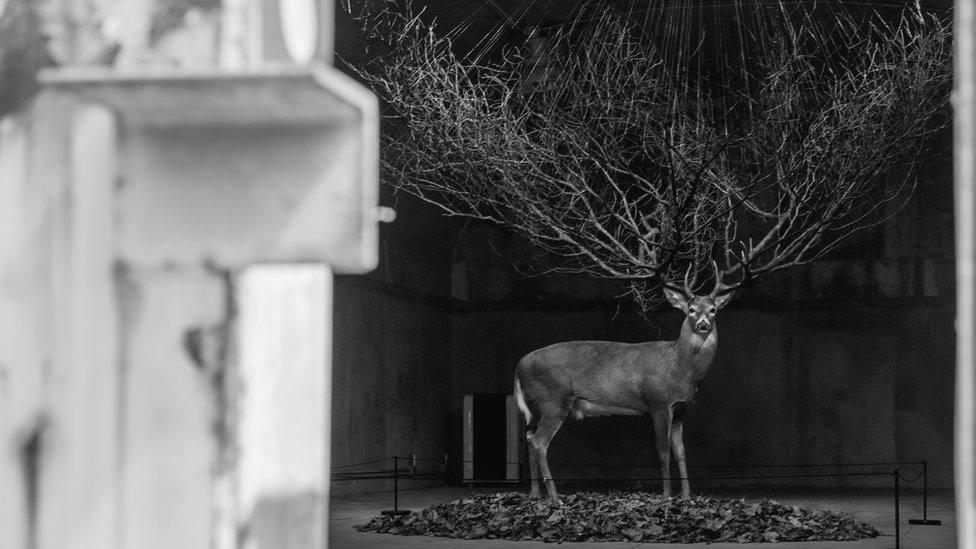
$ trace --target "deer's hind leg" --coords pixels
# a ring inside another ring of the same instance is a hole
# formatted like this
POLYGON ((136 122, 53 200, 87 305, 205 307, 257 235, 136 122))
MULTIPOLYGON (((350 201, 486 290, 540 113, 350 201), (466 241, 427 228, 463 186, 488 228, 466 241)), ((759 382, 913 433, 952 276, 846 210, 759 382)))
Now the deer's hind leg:
POLYGON ((541 495, 539 483, 539 467, 537 455, 532 444, 533 436, 537 427, 537 423, 527 426, 526 436, 530 474, 530 497, 537 498, 541 495))
POLYGON ((563 415, 542 415, 534 431, 528 435, 531 481, 531 495, 539 495, 538 482, 540 478, 545 485, 548 496, 558 504, 558 496, 547 459, 547 450, 552 440, 564 421, 563 415))

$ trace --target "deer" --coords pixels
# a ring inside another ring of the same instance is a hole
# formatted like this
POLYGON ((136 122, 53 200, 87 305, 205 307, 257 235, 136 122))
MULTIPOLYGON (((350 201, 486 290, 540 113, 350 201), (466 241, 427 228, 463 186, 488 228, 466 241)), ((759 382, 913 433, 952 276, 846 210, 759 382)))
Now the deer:
POLYGON ((524 417, 529 454, 531 497, 540 497, 539 481, 544 482, 549 498, 558 506, 559 500, 547 459, 548 446, 565 420, 610 415, 639 415, 650 417, 653 422, 657 452, 660 458, 663 481, 663 497, 671 498, 670 454, 673 449, 681 477, 682 498, 690 498, 690 490, 683 439, 683 422, 686 408, 713 363, 717 345, 716 313, 730 301, 735 288, 723 285, 717 265, 713 263, 716 281, 713 291, 707 295, 694 295, 686 273, 682 288, 662 277, 664 294, 670 304, 685 314, 678 339, 673 341, 653 341, 633 344, 607 341, 570 341, 557 343, 532 351, 520 359, 515 370, 514 391, 517 405, 524 417))

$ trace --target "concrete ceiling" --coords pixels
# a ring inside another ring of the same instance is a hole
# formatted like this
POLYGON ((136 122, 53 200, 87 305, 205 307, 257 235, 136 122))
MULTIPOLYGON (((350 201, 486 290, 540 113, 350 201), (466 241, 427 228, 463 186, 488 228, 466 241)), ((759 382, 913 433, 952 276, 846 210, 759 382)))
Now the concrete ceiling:
MULTIPOLYGON (((425 8, 427 15, 435 19, 441 32, 453 31, 455 43, 461 51, 476 48, 484 37, 513 38, 534 26, 552 26, 568 21, 581 9, 603 6, 607 6, 648 19, 658 12, 665 19, 681 19, 685 25, 696 20, 702 21, 706 27, 720 25, 731 29, 735 19, 722 12, 734 13, 736 9, 749 11, 754 6, 775 6, 775 0, 467 0, 428 0, 416 4, 425 8)), ((883 13, 898 13, 911 4, 903 0, 782 0, 785 6, 810 5, 824 13, 844 7, 854 10, 877 9, 883 13)), ((921 0, 922 8, 943 13, 953 6, 952 0, 921 0)))

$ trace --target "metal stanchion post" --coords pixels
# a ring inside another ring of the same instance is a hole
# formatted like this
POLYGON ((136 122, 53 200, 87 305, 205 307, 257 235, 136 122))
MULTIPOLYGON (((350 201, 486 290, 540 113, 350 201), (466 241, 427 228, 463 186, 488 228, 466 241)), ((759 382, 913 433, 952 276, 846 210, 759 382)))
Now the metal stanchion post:
POLYGON ((410 512, 406 510, 399 510, 398 505, 398 490, 399 468, 399 456, 394 455, 393 459, 394 500, 394 509, 382 511, 381 514, 389 516, 397 516, 408 515, 410 512))
POLYGON ((895 504, 895 549, 900 549, 900 475, 900 471, 896 468, 892 474, 894 478, 895 504))
POLYGON ((927 518, 927 497, 928 493, 927 472, 927 460, 922 462, 923 470, 922 469, 923 487, 923 519, 910 519, 908 524, 919 525, 942 525, 941 520, 931 520, 927 518))
POLYGON ((923 462, 923 519, 927 521, 927 494, 928 490, 927 475, 927 460, 923 462))

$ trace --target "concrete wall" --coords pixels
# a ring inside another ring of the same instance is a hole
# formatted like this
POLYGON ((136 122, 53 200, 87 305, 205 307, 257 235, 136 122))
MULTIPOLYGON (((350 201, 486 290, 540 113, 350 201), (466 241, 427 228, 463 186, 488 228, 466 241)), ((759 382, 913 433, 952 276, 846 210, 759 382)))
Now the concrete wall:
MULTIPOLYGON (((360 467, 347 467, 354 464, 388 458, 394 455, 440 459, 446 451, 447 428, 445 422, 451 403, 451 356, 450 337, 451 311, 444 304, 407 294, 396 288, 363 278, 337 277, 335 282, 332 431, 332 463, 346 473, 391 468, 391 461, 360 467)), ((331 492, 336 494, 379 490, 392 487, 389 481, 341 481, 332 483, 331 492)), ((419 467, 427 471, 435 463, 423 462, 419 467)))
MULTIPOLYGON (((380 227, 379 267, 367 276, 336 276, 334 287, 332 443, 332 464, 344 472, 391 468, 392 461, 355 468, 346 466, 400 455, 441 460, 447 448, 446 418, 451 409, 451 258, 456 248, 458 224, 437 214, 414 198, 390 195, 389 188, 384 188, 381 203, 396 206, 398 221, 380 227)), ((332 494, 392 489, 390 481, 333 481, 332 494)), ((425 461, 421 466, 428 470, 435 463, 425 461)))

